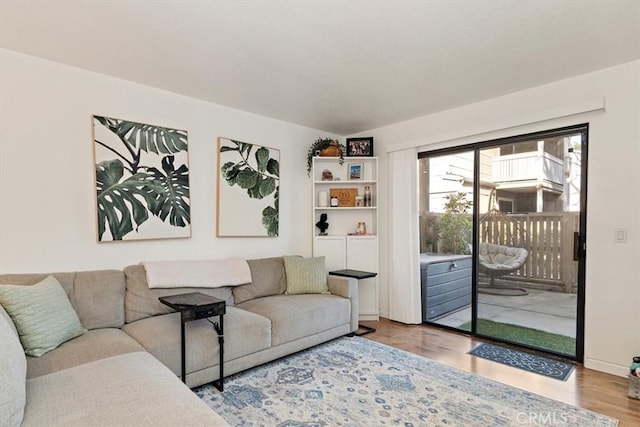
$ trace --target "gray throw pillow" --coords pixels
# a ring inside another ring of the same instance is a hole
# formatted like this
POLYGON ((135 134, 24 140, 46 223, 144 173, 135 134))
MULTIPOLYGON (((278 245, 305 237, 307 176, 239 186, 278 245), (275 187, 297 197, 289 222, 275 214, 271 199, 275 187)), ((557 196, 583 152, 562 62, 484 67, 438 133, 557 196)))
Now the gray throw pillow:
POLYGON ((236 304, 257 298, 282 294, 286 291, 286 280, 283 257, 271 257, 269 258, 254 259, 247 261, 251 272, 252 282, 248 284, 233 287, 233 296, 236 304))

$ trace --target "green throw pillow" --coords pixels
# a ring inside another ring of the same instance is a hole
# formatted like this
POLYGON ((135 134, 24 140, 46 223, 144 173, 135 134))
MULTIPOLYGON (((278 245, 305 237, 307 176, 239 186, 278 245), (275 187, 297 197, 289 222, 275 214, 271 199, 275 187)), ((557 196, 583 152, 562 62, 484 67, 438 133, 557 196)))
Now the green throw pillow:
POLYGON ((327 282, 327 273, 325 267, 325 257, 307 258, 292 256, 285 256, 284 261, 287 285, 286 294, 308 294, 329 293, 327 282))
POLYGON ((82 326, 61 284, 53 276, 49 276, 40 282, 31 286, 15 285, 0 285, 0 303, 11 317, 16 327, 24 350, 27 355, 39 357, 63 343, 82 334, 86 331, 82 326))

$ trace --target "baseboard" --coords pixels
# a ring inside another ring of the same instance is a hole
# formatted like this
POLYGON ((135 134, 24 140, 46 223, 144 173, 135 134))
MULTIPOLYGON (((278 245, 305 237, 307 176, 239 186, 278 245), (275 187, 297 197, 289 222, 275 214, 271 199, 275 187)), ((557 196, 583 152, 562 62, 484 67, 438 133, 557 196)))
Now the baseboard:
POLYGON ((360 313, 359 316, 359 321, 377 321, 380 319, 379 318, 378 314, 372 314, 364 313, 360 313))
POLYGON ((622 366, 599 360, 587 358, 585 357, 583 365, 586 368, 610 374, 618 376, 625 377, 628 375, 629 367, 627 366, 622 366))

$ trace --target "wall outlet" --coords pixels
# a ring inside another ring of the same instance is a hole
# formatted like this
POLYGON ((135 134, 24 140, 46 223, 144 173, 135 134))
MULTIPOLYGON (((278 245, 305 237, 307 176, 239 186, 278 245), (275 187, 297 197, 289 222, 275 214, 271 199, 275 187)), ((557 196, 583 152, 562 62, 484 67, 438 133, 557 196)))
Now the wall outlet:
POLYGON ((615 230, 614 239, 615 243, 626 243, 627 241, 627 232, 626 228, 616 228, 615 230))

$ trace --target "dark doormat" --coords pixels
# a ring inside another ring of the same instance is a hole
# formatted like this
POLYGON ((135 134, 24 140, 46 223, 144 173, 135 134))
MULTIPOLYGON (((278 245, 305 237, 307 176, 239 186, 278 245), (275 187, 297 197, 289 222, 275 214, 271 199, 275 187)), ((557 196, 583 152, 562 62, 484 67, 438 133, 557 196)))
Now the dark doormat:
POLYGON ((570 376, 574 369, 574 364, 510 348, 488 343, 481 343, 469 352, 469 354, 510 366, 556 379, 564 381, 570 376))

